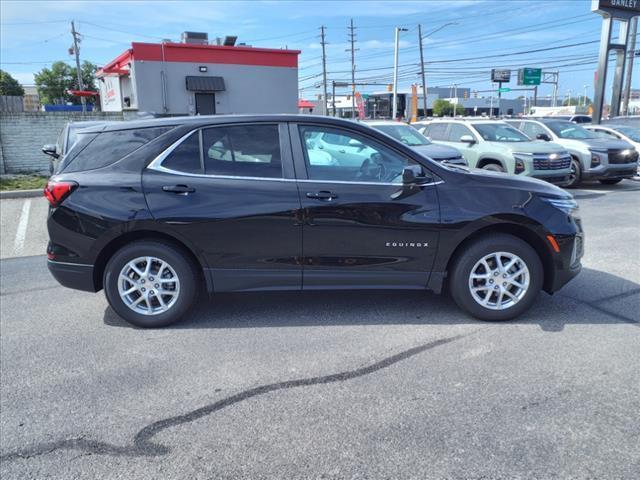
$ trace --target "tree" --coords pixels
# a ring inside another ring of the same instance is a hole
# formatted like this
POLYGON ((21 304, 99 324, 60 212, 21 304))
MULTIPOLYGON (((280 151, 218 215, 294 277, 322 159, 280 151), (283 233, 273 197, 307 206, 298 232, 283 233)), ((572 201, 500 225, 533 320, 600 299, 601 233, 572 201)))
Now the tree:
MULTIPOLYGON (((72 96, 67 92, 70 90, 79 90, 77 78, 76 68, 70 66, 64 62, 59 61, 52 64, 50 68, 45 67, 34 76, 39 95, 43 104, 64 104, 70 102, 74 104, 81 103, 79 97, 72 96)), ((81 73, 85 90, 95 90, 95 74, 97 70, 97 66, 90 62, 84 61, 81 66, 81 73)))
POLYGON ((9 73, 4 71, 0 69, 0 95, 15 96, 24 96, 24 90, 17 80, 12 77, 9 73))
POLYGON ((454 114, 454 108, 455 110, 455 115, 461 115, 465 113, 465 109, 462 105, 456 104, 455 105, 448 101, 443 99, 436 99, 432 107, 434 116, 442 117, 445 116, 450 116, 454 114))
POLYGON ((34 75, 35 82, 41 102, 44 104, 65 104, 70 98, 67 90, 71 87, 73 80, 71 67, 64 62, 59 61, 53 63, 50 68, 45 67, 39 72, 34 75))

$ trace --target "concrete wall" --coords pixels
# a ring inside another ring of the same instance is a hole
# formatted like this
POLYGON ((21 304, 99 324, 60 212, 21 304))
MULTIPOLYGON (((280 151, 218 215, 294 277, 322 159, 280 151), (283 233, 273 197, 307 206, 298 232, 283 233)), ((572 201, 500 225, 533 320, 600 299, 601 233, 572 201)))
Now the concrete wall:
MULTIPOLYGON (((225 83, 225 92, 215 92, 217 114, 268 113, 297 113, 298 91, 298 70, 294 67, 253 66, 222 64, 203 64, 180 62, 165 62, 165 68, 167 79, 166 85, 169 114, 195 114, 195 97, 194 92, 186 90, 186 76, 222 76, 225 83), (207 73, 200 73, 198 67, 202 65, 209 67, 207 73)), ((149 61, 135 61, 131 70, 136 92, 134 94, 139 112, 163 113, 161 72, 163 62, 149 61)))
POLYGON ((91 113, 84 115, 74 112, 24 112, 20 113, 0 113, 0 174, 9 173, 49 172, 50 158, 41 152, 41 147, 45 144, 55 144, 58 136, 68 121, 96 120, 123 120, 122 113, 91 113))

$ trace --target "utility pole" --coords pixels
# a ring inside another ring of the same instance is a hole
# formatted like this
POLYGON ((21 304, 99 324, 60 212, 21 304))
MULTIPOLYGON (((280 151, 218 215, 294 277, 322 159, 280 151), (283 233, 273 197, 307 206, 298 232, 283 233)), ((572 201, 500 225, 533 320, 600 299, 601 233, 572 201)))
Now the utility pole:
POLYGON ((624 91, 623 99, 622 112, 623 115, 629 115, 628 106, 629 106, 633 67, 635 54, 636 40, 638 21, 638 17, 631 19, 628 50, 629 52, 624 91))
POLYGON ((326 52, 325 47, 326 43, 325 38, 325 26, 321 26, 321 36, 322 56, 323 78, 323 105, 322 114, 326 116, 328 113, 327 82, 326 57, 326 52))
POLYGON ((355 118, 355 72, 356 68, 355 61, 355 39, 356 37, 355 32, 355 28, 353 23, 353 19, 350 19, 349 33, 348 35, 350 44, 351 60, 351 76, 352 92, 351 97, 352 103, 351 118, 355 118))
POLYGON ((407 31, 407 28, 396 27, 395 30, 394 58, 393 83, 393 95, 392 116, 394 121, 397 117, 397 88, 398 66, 399 44, 399 37, 400 31, 407 31))
MULTIPOLYGON (((78 34, 75 29, 74 22, 75 21, 71 21, 71 31, 73 38, 74 46, 73 50, 74 50, 76 64, 78 85, 79 90, 84 91, 84 86, 82 78, 82 74, 80 65, 79 48, 78 44, 79 44, 78 34)), ((84 96, 81 96, 82 112, 86 114, 86 100, 84 96)))
POLYGON ((454 95, 455 101, 453 109, 453 113, 452 117, 456 118, 455 117, 457 113, 458 99, 457 88, 457 84, 454 84, 454 95))
POLYGON ((586 106, 587 90, 588 86, 586 84, 582 87, 584 88, 584 92, 582 106, 586 108, 586 106))
POLYGON ((420 55, 421 73, 423 93, 423 110, 424 110, 423 114, 426 119, 427 115, 427 88, 425 71, 423 51, 423 40, 422 33, 421 24, 418 24, 418 31, 419 43, 420 55))

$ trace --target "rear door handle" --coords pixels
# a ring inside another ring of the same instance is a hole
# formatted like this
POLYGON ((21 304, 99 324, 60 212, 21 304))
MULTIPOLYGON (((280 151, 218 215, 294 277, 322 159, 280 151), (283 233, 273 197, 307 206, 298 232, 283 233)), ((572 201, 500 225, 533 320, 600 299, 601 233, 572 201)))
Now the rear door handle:
POLYGON ((178 185, 173 185, 163 186, 162 189, 163 191, 182 195, 187 195, 187 194, 195 192, 195 188, 190 187, 187 185, 182 184, 178 185))
POLYGON ((339 195, 332 193, 334 192, 326 191, 322 191, 318 192, 310 192, 306 193, 307 198, 324 201, 331 201, 339 197, 337 196, 339 195))

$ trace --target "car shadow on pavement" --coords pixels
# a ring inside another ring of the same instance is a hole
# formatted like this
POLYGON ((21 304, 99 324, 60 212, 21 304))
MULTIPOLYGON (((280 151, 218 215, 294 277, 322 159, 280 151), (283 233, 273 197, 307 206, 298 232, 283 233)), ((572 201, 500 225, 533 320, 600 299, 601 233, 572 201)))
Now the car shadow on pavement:
MULTIPOLYGON (((211 329, 291 327, 379 325, 430 325, 483 323, 461 311, 447 294, 437 295, 425 291, 371 290, 348 291, 264 292, 217 294, 213 299, 201 301, 188 317, 176 324, 165 328, 174 329, 213 328, 211 329)), ((537 324, 545 331, 562 331, 567 324, 632 324, 640 327, 637 310, 640 305, 640 284, 600 271, 585 268, 578 277, 553 296, 542 293, 530 310, 513 321, 493 323, 491 325, 537 324)), ((108 306, 102 319, 107 326, 137 329, 123 320, 108 306)))

